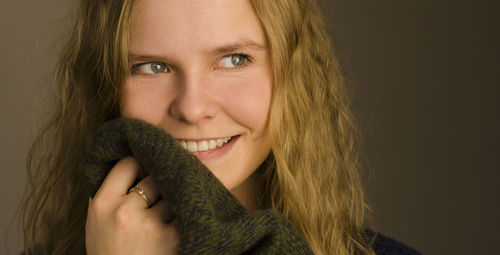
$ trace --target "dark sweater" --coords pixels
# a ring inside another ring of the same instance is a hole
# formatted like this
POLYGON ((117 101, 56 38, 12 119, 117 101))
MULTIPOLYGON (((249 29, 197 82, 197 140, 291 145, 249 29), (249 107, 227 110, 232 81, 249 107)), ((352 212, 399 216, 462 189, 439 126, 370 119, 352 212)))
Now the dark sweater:
MULTIPOLYGON (((142 169, 148 173, 159 187, 161 195, 168 200, 177 218, 181 235, 179 254, 240 254, 243 250, 245 254, 312 254, 311 250, 286 218, 278 212, 270 210, 263 210, 249 213, 239 202, 194 155, 181 148, 177 141, 161 130, 144 122, 128 119, 116 119, 106 123, 99 129, 85 155, 83 162, 83 173, 90 196, 93 197, 110 169, 117 160, 132 154, 137 160, 142 169)), ((409 248, 389 238, 377 235, 374 240, 373 246, 377 254, 418 254, 409 248)), ((372 240, 374 236, 373 232, 367 232, 367 239, 372 240)))
MULTIPOLYGON (((378 233, 376 234, 370 230, 366 230, 367 237, 371 239, 375 238, 372 243, 372 247, 374 251, 377 255, 421 255, 421 253, 416 250, 405 245, 389 237, 387 237, 378 233)), ((86 254, 85 250, 84 248, 81 254, 84 255, 86 254)), ((46 253, 36 252, 33 254, 44 254, 46 253)), ((21 251, 20 255, 25 255, 25 253, 21 251)))
POLYGON ((159 128, 138 120, 126 119, 115 119, 104 124, 97 132, 91 145, 86 152, 83 161, 83 169, 84 181, 92 198, 96 193, 109 171, 117 160, 130 155, 134 156, 141 168, 151 176, 158 188, 162 197, 166 199, 175 215, 181 237, 179 254, 239 254, 243 251, 248 254, 313 254, 311 250, 289 221, 279 212, 272 210, 261 210, 249 213, 240 203, 224 186, 193 154, 182 148, 176 140, 159 128))
MULTIPOLYGON (((377 255, 421 255, 421 253, 412 248, 409 247, 391 238, 384 236, 380 234, 376 234, 374 242, 372 243, 372 247, 374 251, 377 255)), ((372 238, 374 234, 371 230, 367 230, 367 234, 372 238)), ((81 254, 82 255, 86 254, 84 247, 81 254)), ((36 252, 32 254, 44 254, 46 253, 36 252)), ((25 253, 21 251, 20 255, 25 255, 25 253)))
POLYGON ((373 240, 372 247, 374 251, 377 255, 421 255, 421 253, 414 249, 407 246, 402 243, 395 240, 389 237, 387 237, 378 233, 374 233, 374 232, 370 230, 366 230, 366 235, 369 240, 373 240))

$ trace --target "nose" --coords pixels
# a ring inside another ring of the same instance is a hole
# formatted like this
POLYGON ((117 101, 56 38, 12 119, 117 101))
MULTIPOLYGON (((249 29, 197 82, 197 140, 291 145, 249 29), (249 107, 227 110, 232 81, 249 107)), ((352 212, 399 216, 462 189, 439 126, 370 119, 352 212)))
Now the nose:
POLYGON ((196 124, 203 121, 209 120, 215 117, 217 112, 217 101, 214 95, 210 91, 210 87, 207 80, 200 76, 190 75, 184 75, 178 78, 177 85, 177 93, 169 107, 169 114, 176 119, 189 124, 196 124))

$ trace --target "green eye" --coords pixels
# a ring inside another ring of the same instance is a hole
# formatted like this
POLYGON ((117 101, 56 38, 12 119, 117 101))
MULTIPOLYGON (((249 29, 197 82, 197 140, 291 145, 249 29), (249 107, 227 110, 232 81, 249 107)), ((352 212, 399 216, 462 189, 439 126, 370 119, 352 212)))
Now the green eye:
POLYGON ((219 67, 224 68, 233 68, 242 66, 246 64, 249 58, 247 55, 243 54, 234 54, 230 55, 223 57, 219 63, 219 67))
POLYGON ((148 63, 145 63, 136 65, 132 68, 134 73, 147 74, 154 74, 168 72, 168 68, 166 64, 161 62, 152 62, 148 63))

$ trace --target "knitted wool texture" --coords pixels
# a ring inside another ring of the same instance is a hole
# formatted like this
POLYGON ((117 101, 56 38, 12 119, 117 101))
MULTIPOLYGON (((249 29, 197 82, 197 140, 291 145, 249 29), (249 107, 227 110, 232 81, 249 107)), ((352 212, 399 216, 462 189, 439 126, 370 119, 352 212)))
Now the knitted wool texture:
POLYGON ((141 169, 146 171, 154 180, 160 190, 161 196, 169 202, 172 210, 177 216, 181 238, 179 254, 314 254, 286 218, 276 211, 268 210, 249 212, 240 203, 207 168, 191 153, 182 148, 175 139, 160 129, 139 120, 127 119, 115 119, 105 123, 97 132, 89 148, 84 155, 83 166, 84 179, 91 198, 95 195, 109 171, 118 160, 127 156, 133 156, 139 163, 141 169))

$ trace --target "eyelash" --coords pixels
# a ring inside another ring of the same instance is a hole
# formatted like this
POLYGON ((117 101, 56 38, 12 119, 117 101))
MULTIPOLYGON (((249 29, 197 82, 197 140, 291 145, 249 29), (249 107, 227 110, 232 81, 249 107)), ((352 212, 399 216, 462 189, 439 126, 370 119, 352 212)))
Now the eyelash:
MULTIPOLYGON (((154 62, 149 62, 134 64, 131 69, 131 74, 140 74, 139 69, 143 66, 155 64, 161 65, 161 69, 162 68, 166 70, 160 72, 154 73, 148 73, 144 72, 144 74, 157 74, 166 72, 170 72, 169 67, 166 63, 162 62, 156 62, 152 61, 154 62)), ((243 57, 244 61, 244 63, 239 66, 231 67, 217 67, 214 69, 231 69, 240 68, 245 66, 253 62, 253 60, 249 55, 242 53, 232 53, 234 54, 229 54, 224 56, 218 61, 217 65, 219 65, 223 59, 227 58, 228 57, 235 57, 233 56, 243 57)))

